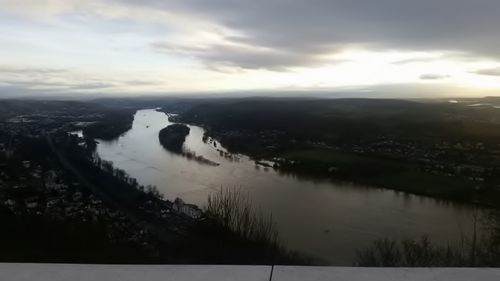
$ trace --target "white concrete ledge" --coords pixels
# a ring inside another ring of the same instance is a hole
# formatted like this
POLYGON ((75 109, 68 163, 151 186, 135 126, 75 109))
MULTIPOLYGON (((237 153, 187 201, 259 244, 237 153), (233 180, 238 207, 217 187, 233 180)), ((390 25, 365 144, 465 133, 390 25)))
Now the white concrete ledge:
POLYGON ((306 267, 280 266, 273 269, 273 281, 342 281, 432 281, 486 281, 495 280, 500 281, 500 269, 464 268, 369 268, 347 267, 306 267))
POLYGON ((0 264, 0 280, 3 281, 207 281, 211 280, 222 281, 232 281, 236 280, 249 281, 269 281, 271 270, 271 266, 232 266, 166 265, 81 265, 59 264, 19 264, 0 264))
POLYGON ((0 263, 0 280, 17 281, 161 281, 265 281, 273 280, 278 281, 359 281, 363 280, 374 281, 459 281, 469 281, 474 280, 487 281, 492 280, 496 281, 500 280, 500 269, 464 268, 365 268, 343 267, 307 267, 285 266, 235 266, 183 265, 82 265, 60 264, 36 264, 0 263))

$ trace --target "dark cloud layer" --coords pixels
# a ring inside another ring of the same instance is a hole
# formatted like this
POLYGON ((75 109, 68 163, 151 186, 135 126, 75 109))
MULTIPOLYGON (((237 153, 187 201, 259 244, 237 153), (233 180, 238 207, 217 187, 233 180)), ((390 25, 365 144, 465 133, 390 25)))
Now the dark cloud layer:
POLYGON ((11 66, 0 65, 0 74, 7 75, 5 74, 12 75, 25 75, 23 76, 30 75, 30 76, 37 75, 45 75, 58 74, 63 73, 67 71, 66 69, 56 68, 25 67, 21 67, 11 66))
POLYGON ((450 77, 449 75, 433 74, 424 74, 420 76, 420 79, 425 80, 438 80, 445 79, 450 77))
POLYGON ((475 71, 474 72, 474 73, 482 75, 495 76, 500 76, 500 67, 497 68, 483 69, 475 71))
POLYGON ((114 83, 90 80, 81 82, 70 81, 64 78, 71 72, 67 69, 57 68, 27 67, 20 67, 4 65, 0 65, 0 84, 2 87, 2 92, 16 93, 23 94, 21 93, 46 92, 74 91, 97 90, 111 88, 116 86, 114 83))
POLYGON ((197 57, 211 63, 231 64, 251 68, 271 68, 316 63, 319 55, 324 54, 349 45, 355 45, 377 50, 393 49, 406 50, 445 50, 462 52, 480 56, 500 58, 500 1, 496 0, 330 0, 260 0, 248 1, 226 0, 173 0, 169 1, 155 0, 120 0, 128 3, 192 15, 238 31, 243 36, 226 38, 231 41, 274 50, 268 53, 260 53, 247 49, 229 49, 211 48, 193 52, 197 57), (246 57, 251 55, 255 60, 246 57))
POLYGON ((213 45, 202 47, 182 46, 165 42, 155 42, 151 46, 158 51, 185 56, 189 56, 204 62, 209 66, 215 69, 221 66, 238 67, 249 69, 256 69, 263 68, 280 71, 289 66, 311 66, 320 64, 325 62, 321 58, 321 54, 305 54, 288 50, 283 50, 279 51, 273 50, 261 50, 230 45, 213 45))

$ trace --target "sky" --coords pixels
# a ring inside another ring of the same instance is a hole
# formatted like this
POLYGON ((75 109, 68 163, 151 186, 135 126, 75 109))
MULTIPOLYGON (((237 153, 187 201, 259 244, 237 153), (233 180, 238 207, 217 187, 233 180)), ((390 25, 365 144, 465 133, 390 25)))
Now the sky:
POLYGON ((0 0, 0 96, 74 95, 81 96, 184 94, 195 93, 239 93, 266 92, 281 93, 344 93, 367 96, 385 94, 398 96, 427 97, 500 95, 500 1, 494 0, 191 0, 0 0))

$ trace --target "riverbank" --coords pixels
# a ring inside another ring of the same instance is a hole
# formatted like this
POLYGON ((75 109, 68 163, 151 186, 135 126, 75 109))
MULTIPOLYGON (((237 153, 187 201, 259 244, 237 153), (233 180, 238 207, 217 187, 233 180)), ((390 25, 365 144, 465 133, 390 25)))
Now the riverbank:
POLYGON ((305 177, 329 179, 340 182, 349 182, 431 197, 438 199, 497 208, 500 204, 499 155, 496 148, 499 135, 492 133, 497 124, 488 120, 499 112, 472 110, 468 107, 458 107, 447 104, 428 104, 405 101, 387 100, 263 101, 258 100, 229 103, 214 103, 195 106, 171 119, 175 121, 199 125, 206 129, 207 135, 220 142, 232 152, 249 155, 258 162, 262 160, 272 161, 276 170, 305 177), (420 118, 418 124, 414 121, 416 117, 420 118), (395 106, 399 112, 394 113, 395 106), (428 114, 422 115, 422 110, 428 114))
POLYGON ((112 140, 119 137, 121 135, 131 129, 134 118, 134 114, 139 109, 135 108, 133 109, 108 109, 103 115, 98 122, 93 123, 88 125, 83 128, 83 135, 96 139, 112 140))
POLYGON ((376 157, 330 148, 317 147, 306 144, 301 146, 296 143, 286 148, 270 149, 261 150, 258 146, 252 147, 246 138, 233 138, 229 141, 226 141, 227 132, 218 132, 210 131, 206 134, 230 149, 231 153, 248 155, 255 161, 256 165, 272 168, 281 173, 290 174, 305 179, 322 179, 340 183, 352 183, 377 188, 389 189, 416 195, 425 196, 441 200, 457 202, 492 208, 500 208, 500 198, 495 186, 483 187, 473 180, 466 178, 426 171, 418 164, 387 157, 376 157), (244 148, 234 144, 239 142, 243 143, 244 148))

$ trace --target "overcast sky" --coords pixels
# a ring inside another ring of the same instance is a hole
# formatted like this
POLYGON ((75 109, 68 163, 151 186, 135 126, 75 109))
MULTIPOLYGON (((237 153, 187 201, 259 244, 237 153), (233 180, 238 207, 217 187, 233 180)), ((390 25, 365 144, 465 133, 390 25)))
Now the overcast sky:
POLYGON ((56 94, 98 95, 117 94, 121 95, 252 91, 357 92, 367 95, 386 89, 398 89, 401 95, 424 96, 450 96, 500 94, 500 0, 209 0, 0 0, 0 96, 56 94))

